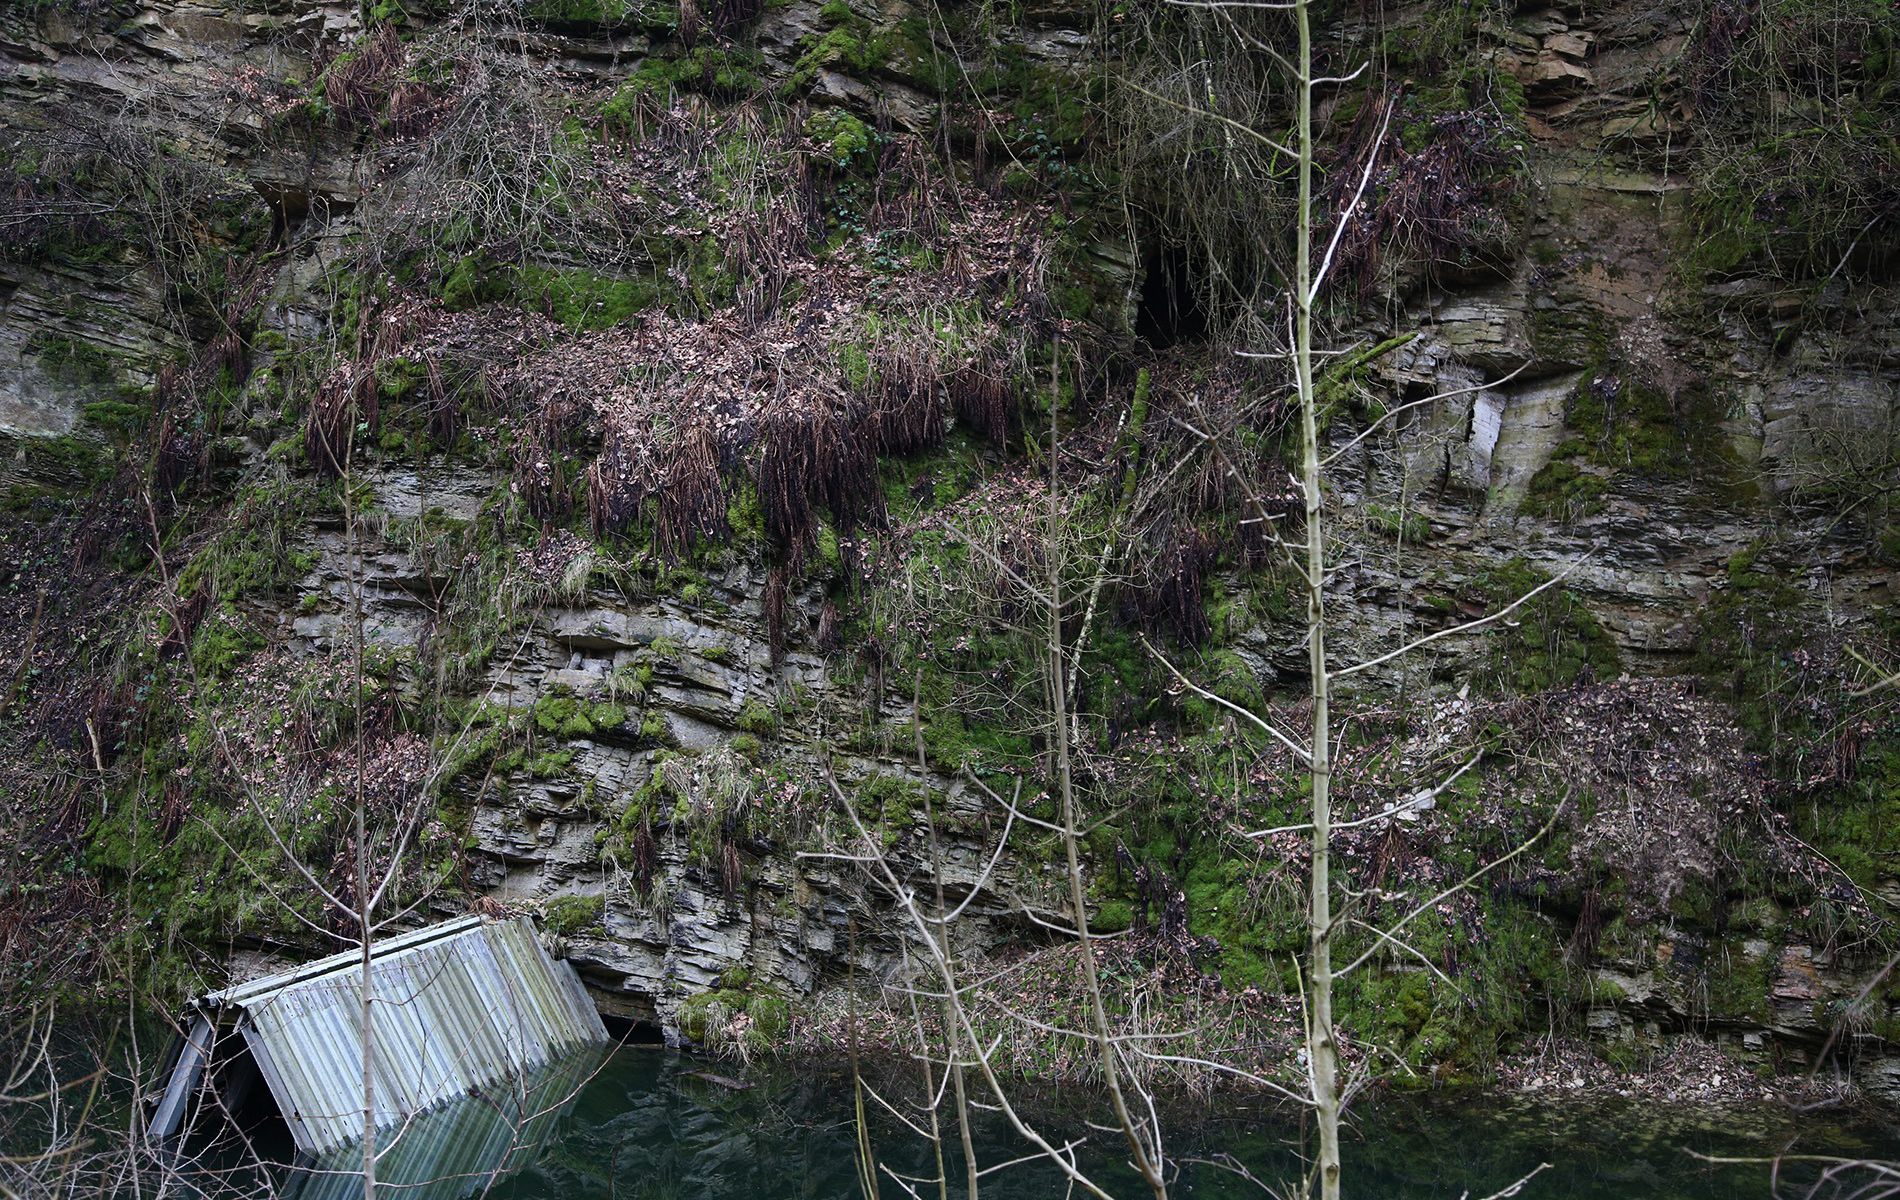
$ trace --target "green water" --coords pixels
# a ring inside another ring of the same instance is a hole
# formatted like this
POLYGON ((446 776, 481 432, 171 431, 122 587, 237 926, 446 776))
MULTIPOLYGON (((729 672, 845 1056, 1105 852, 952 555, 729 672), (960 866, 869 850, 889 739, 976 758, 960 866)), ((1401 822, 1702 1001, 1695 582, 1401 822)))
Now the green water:
MULTIPOLYGON (((568 1063, 528 1096, 491 1095, 433 1115, 388 1158, 383 1178, 426 1185, 390 1191, 404 1200, 440 1200, 483 1193, 512 1200, 671 1200, 841 1200, 858 1196, 851 1079, 841 1064, 741 1068, 631 1045, 605 1058, 568 1063), (735 1091, 692 1072, 732 1073, 753 1086, 735 1091), (509 1134, 528 1114, 536 1114, 524 1139, 509 1134)), ((1546 1162, 1553 1164, 1522 1191, 1530 1198, 1701 1200, 1798 1195, 1785 1181, 1777 1194, 1765 1166, 1712 1166, 1694 1157, 1796 1153, 1900 1158, 1900 1129, 1871 1115, 1743 1113, 1709 1114, 1634 1105, 1529 1105, 1467 1096, 1432 1100, 1377 1098, 1359 1104, 1345 1154, 1348 1197, 1378 1199, 1485 1197, 1546 1162)), ((1298 1173, 1298 1126, 1283 1115, 1230 1101, 1209 1107, 1185 1106, 1167 1121, 1170 1157, 1180 1162, 1172 1194, 1204 1198, 1264 1197, 1262 1188, 1208 1162, 1228 1155, 1263 1182, 1281 1184, 1298 1173)), ((1087 1129, 1060 1095, 1028 1104, 1047 1133, 1090 1138, 1082 1164, 1121 1196, 1146 1194, 1115 1163, 1112 1135, 1087 1129)), ((872 1123, 878 1161, 905 1176, 935 1175, 927 1145, 888 1119, 872 1123)), ((1049 1167, 1024 1165, 985 1178, 982 1194, 1002 1200, 1061 1197, 1062 1181, 1049 1167)), ((335 1174, 290 1178, 288 1190, 302 1200, 361 1193, 345 1158, 335 1174)), ((977 1156, 987 1165, 1024 1154, 1023 1146, 994 1115, 982 1119, 977 1156)), ((886 1178, 881 1195, 894 1200, 906 1192, 886 1178)))

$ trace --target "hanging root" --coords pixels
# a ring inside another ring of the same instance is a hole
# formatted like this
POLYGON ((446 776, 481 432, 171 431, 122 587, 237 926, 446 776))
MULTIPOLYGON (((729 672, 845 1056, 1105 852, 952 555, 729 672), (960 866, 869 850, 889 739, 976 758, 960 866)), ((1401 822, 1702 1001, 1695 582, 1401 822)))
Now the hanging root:
POLYGON ((876 177, 877 193, 865 228, 872 231, 894 231, 925 244, 932 244, 947 226, 943 193, 934 183, 934 164, 922 141, 908 139, 890 139, 876 177))
POLYGON ((830 417, 821 433, 821 500, 831 511, 841 534, 848 534, 865 525, 878 526, 885 521, 884 497, 877 470, 877 441, 875 421, 830 417))
POLYGON ((662 554, 675 561, 701 539, 719 539, 727 533, 725 495, 720 472, 720 449, 711 427, 701 425, 688 432, 674 451, 674 459, 659 491, 655 527, 656 543, 662 554))
POLYGON ((373 433, 380 425, 380 391, 373 371, 358 363, 346 361, 339 364, 317 388, 306 415, 304 435, 304 452, 311 465, 321 476, 334 478, 342 475, 347 469, 358 425, 364 425, 373 433))
POLYGON ((636 891, 644 900, 651 897, 658 864, 658 850, 649 821, 643 821, 633 838, 630 846, 632 862, 631 867, 636 891))
POLYGON ((597 537, 626 530, 639 519, 641 509, 650 493, 646 482, 648 475, 626 432, 610 427, 602 454, 587 470, 588 492, 588 510, 590 526, 597 537))
POLYGON ((897 344, 885 346, 873 360, 867 392, 877 449, 880 454, 908 455, 940 446, 945 435, 945 418, 939 399, 934 354, 913 345, 897 344))
POLYGON ((435 132, 450 116, 456 104, 456 94, 451 89, 435 84, 405 79, 393 88, 388 98, 387 133, 393 140, 418 141, 435 132))
POLYGON ((384 23, 369 35, 361 49, 347 56, 339 56, 324 72, 324 100, 338 120, 346 124, 368 125, 380 114, 405 66, 408 53, 394 24, 384 23))
POLYGON ((816 535, 815 505, 828 508, 841 533, 884 522, 885 513, 877 469, 878 421, 875 415, 844 414, 824 409, 814 412, 783 412, 772 417, 764 433, 757 479, 767 534, 793 572, 801 568, 816 535))
POLYGON ((764 10, 764 0, 720 0, 714 7, 711 25, 715 33, 725 34, 735 27, 755 19, 764 10))
POLYGON ((563 522, 572 515, 574 508, 573 490, 565 455, 560 450, 560 443, 546 422, 537 420, 528 423, 516 444, 513 455, 513 487, 535 519, 542 522, 563 522))
MULTIPOLYGON (((425 331, 425 318, 418 308, 393 307, 383 311, 368 310, 359 325, 357 358, 340 361, 314 394, 305 421, 305 455, 321 476, 338 477, 346 470, 358 429, 373 435, 381 428, 382 371, 391 361, 404 356, 406 346, 425 331)), ((243 370, 246 364, 242 341, 233 333, 212 361, 195 365, 191 373, 194 378, 209 370, 243 370)), ((432 403, 445 408, 451 403, 432 353, 427 356, 432 403)))
POLYGON ((794 199, 775 199, 762 220, 745 222, 727 245, 726 264, 734 278, 743 281, 736 296, 749 329, 757 329, 777 313, 789 275, 789 263, 802 252, 809 236, 807 222, 794 199))
POLYGON ((189 816, 189 804, 183 783, 176 775, 169 776, 164 787, 158 817, 158 828, 161 842, 168 845, 176 838, 189 816))
POLYGON ((744 876, 743 865, 736 845, 730 839, 723 842, 721 854, 721 880, 724 899, 729 903, 736 902, 744 892, 744 876))
POLYGON ((814 517, 808 489, 815 455, 808 423, 781 419, 765 438, 757 470, 756 482, 767 538, 783 552, 790 570, 799 570, 814 537, 814 517))
POLYGON ((201 580, 190 596, 177 604, 170 612, 170 626, 159 645, 158 651, 161 658, 184 652, 209 609, 213 594, 207 583, 201 580))
POLYGON ((624 531, 648 515, 652 517, 655 548, 670 561, 676 561, 703 540, 723 538, 728 532, 724 479, 737 465, 740 447, 720 438, 712 424, 702 422, 683 430, 669 445, 653 446, 651 428, 610 424, 601 455, 587 471, 587 511, 595 536, 624 531))
POLYGON ((424 359, 426 374, 424 393, 427 403, 430 435, 439 446, 450 447, 460 429, 462 415, 460 407, 446 382, 440 356, 431 352, 424 359))
POLYGON ((828 655, 836 653, 843 645, 841 633, 842 621, 840 611, 835 601, 827 599, 821 608, 816 632, 816 643, 821 652, 828 655))
POLYGON ((248 353, 243 339, 235 329, 227 325, 227 331, 211 342, 203 353, 201 371, 210 375, 226 374, 233 384, 242 384, 249 373, 248 353))
POLYGON ((771 660, 776 665, 783 657, 785 646, 785 612, 788 598, 790 570, 785 564, 773 565, 768 574, 762 602, 763 613, 766 621, 771 660))
POLYGON ((952 406, 958 420, 997 447, 1006 445, 1010 432, 1014 397, 1000 364, 992 360, 980 360, 975 363, 957 368, 948 379, 948 388, 952 406))
POLYGON ((1212 633, 1204 599, 1206 576, 1215 563, 1215 540, 1204 530, 1196 526, 1181 527, 1171 523, 1153 532, 1144 570, 1132 582, 1127 605, 1134 610, 1129 614, 1140 628, 1152 631, 1169 629, 1186 645, 1201 645, 1212 633))
POLYGON ((155 489, 162 493, 173 493, 188 479, 205 471, 209 464, 209 440, 178 422, 172 413, 167 413, 160 422, 152 464, 152 481, 155 489))

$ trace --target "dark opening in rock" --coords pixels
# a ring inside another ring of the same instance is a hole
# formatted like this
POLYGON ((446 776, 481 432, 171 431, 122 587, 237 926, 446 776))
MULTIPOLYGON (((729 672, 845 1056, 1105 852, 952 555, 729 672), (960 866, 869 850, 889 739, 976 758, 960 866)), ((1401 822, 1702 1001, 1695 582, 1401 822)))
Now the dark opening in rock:
POLYGON ((1142 283, 1136 321, 1136 332, 1154 347, 1161 348, 1204 339, 1209 333, 1209 319, 1197 284, 1204 265, 1184 247, 1150 244, 1142 254, 1142 283))
POLYGON ((257 182, 254 187, 270 209, 272 222, 270 244, 276 248, 285 244, 291 234, 304 220, 311 208, 311 195, 302 189, 285 187, 266 182, 257 182))
POLYGON ((665 1045, 664 1030, 656 1022, 645 1020, 634 1020, 603 1013, 603 1019, 613 1040, 632 1045, 665 1045))

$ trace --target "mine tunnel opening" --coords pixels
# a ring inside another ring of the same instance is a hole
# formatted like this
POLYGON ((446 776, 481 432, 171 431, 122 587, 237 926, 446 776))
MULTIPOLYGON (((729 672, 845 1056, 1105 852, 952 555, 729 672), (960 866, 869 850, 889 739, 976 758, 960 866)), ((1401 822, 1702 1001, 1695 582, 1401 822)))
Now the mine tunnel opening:
POLYGON ((611 1040, 617 1044, 640 1046, 664 1046, 666 1042, 664 1030, 656 1021, 619 1016, 603 1013, 602 1018, 611 1040))
POLYGON ((1211 331, 1211 321, 1204 295, 1204 283, 1210 270, 1205 255, 1184 246, 1150 240, 1141 254, 1141 284, 1136 313, 1136 333, 1157 350, 1206 340, 1211 331))

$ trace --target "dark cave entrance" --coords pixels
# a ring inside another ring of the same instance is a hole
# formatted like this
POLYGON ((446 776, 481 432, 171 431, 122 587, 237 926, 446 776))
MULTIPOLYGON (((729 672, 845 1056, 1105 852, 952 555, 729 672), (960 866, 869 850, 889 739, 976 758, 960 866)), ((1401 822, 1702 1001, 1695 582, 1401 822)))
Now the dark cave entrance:
POLYGON ((612 1040, 628 1045, 663 1046, 665 1042, 664 1030, 656 1021, 619 1016, 603 1013, 602 1017, 612 1040))
POLYGON ((1198 282, 1205 277, 1207 266, 1202 257, 1183 246, 1149 243, 1141 255, 1141 286, 1136 316, 1136 333, 1156 349, 1165 349, 1182 343, 1206 340, 1211 323, 1198 282))

